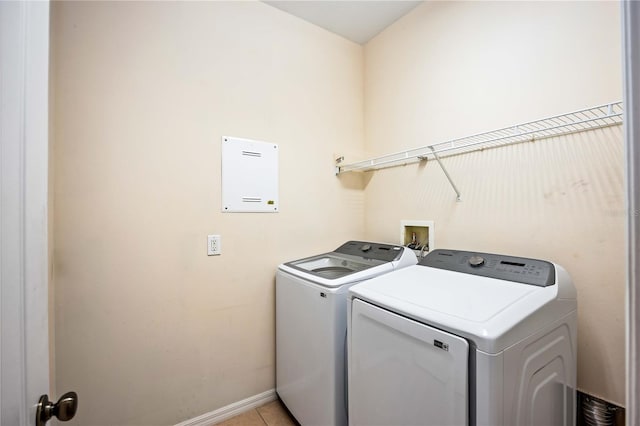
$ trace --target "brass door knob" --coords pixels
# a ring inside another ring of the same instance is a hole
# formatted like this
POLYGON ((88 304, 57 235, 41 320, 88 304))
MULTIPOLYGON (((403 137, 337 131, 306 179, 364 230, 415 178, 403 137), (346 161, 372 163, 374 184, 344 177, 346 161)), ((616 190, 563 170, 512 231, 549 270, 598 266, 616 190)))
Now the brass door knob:
POLYGON ((78 406, 78 395, 74 392, 67 392, 59 398, 59 399, 56 403, 50 402, 47 395, 42 395, 37 406, 36 417, 36 426, 44 426, 53 416, 57 417, 60 421, 66 421, 70 420, 75 416, 78 406))

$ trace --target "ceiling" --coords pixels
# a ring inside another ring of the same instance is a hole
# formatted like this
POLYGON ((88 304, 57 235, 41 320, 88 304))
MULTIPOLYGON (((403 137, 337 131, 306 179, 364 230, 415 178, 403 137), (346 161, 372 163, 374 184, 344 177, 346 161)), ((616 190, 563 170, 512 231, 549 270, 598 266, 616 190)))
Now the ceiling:
POLYGON ((373 1, 367 0, 353 1, 349 0, 337 1, 312 0, 294 1, 281 0, 271 1, 262 0, 267 4, 296 16, 359 44, 365 44, 388 26, 417 6, 423 1, 373 1))

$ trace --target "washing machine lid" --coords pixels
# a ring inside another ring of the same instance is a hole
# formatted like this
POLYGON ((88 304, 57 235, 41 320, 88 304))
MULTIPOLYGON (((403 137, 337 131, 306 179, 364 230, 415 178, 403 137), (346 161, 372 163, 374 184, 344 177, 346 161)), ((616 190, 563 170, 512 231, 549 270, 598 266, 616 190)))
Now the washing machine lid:
POLYGON ((367 259, 359 259, 351 256, 337 255, 333 253, 328 253, 316 256, 287 263, 290 266, 296 268, 305 272, 313 274, 323 278, 334 279, 340 278, 350 274, 365 270, 385 263, 384 261, 375 259, 365 260, 367 259))
POLYGON ((360 241, 348 241, 332 252, 322 254, 293 261, 280 265, 279 269, 307 280, 328 287, 337 287, 350 283, 362 281, 391 271, 398 266, 417 264, 417 260, 412 252, 402 246, 360 241))
MULTIPOLYGON (((351 298, 358 298, 420 322, 445 330, 473 341, 479 349, 489 353, 496 353, 530 335, 543 326, 559 319, 576 309, 575 289, 565 271, 557 265, 553 265, 554 276, 552 284, 543 286, 496 278, 479 274, 440 268, 425 260, 421 264, 402 269, 355 286, 350 288, 351 298)), ((439 255, 437 249, 426 258, 439 255)), ((464 252, 469 260, 475 253, 464 252)), ((523 261, 515 262, 510 258, 510 263, 529 264, 523 261)), ((475 271, 482 271, 480 264, 475 271)))

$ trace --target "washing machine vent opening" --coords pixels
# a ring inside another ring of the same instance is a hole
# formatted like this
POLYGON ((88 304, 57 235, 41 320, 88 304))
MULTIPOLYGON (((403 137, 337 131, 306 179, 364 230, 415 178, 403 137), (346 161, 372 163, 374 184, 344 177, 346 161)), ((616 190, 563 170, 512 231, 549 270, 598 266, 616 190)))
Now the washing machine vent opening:
POLYGON ((581 401, 579 406, 580 410, 578 421, 578 425, 591 426, 621 426, 625 424, 624 417, 624 409, 601 399, 585 394, 579 392, 578 396, 581 401))

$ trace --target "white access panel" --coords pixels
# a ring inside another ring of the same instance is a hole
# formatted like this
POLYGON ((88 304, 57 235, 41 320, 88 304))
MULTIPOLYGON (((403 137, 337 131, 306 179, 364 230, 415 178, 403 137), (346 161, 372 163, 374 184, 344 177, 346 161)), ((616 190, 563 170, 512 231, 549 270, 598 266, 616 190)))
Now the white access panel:
POLYGON ((260 141, 223 136, 222 141, 222 212, 278 212, 278 145, 260 141))
POLYGON ((468 342, 464 339, 395 314, 355 298, 351 306, 351 320, 349 327, 349 425, 435 425, 439 426, 458 425, 468 425, 468 342))

